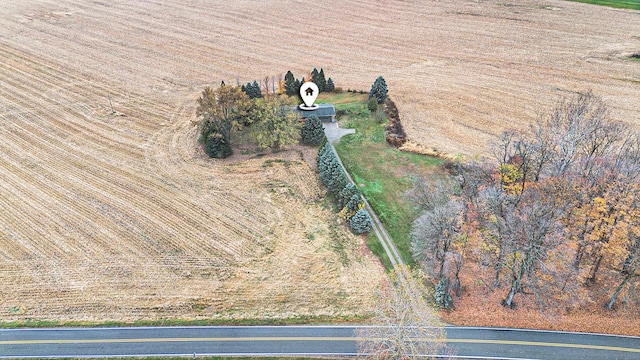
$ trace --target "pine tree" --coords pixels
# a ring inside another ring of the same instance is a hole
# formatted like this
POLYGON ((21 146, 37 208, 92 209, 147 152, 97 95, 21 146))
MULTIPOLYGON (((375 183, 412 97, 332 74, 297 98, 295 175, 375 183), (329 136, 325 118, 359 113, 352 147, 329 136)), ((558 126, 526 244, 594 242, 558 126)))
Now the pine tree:
POLYGON ((453 307, 453 300, 449 292, 449 278, 443 276, 439 281, 435 288, 434 299, 437 305, 444 309, 449 309, 453 307))
POLYGON ((382 76, 379 76, 374 82, 369 93, 369 99, 375 98, 378 103, 384 103, 387 98, 388 89, 386 83, 386 82, 382 76))
POLYGON ((318 68, 314 68, 311 74, 311 81, 315 83, 319 87, 318 81, 318 77, 319 73, 317 69, 318 68))
POLYGON ((299 90, 299 85, 296 85, 297 81, 291 71, 288 71, 285 76, 285 93, 290 96, 296 95, 297 91, 298 88, 299 90))
POLYGON ((332 92, 335 91, 335 85, 332 79, 330 78, 328 78, 327 83, 325 90, 328 92, 332 92))
POLYGON ((369 232, 372 230, 372 221, 370 216, 365 209, 360 209, 350 220, 350 226, 352 231, 357 234, 361 234, 369 232))
POLYGON ((215 158, 220 158, 220 147, 222 138, 219 134, 213 133, 206 138, 205 143, 205 151, 210 157, 215 158))
POLYGON ((360 210, 361 209, 361 205, 364 204, 360 195, 356 194, 354 194, 345 205, 345 208, 347 208, 349 212, 354 212, 354 213, 360 210))
POLYGON ((242 89, 247 95, 250 99, 260 98, 262 97, 262 93, 261 92, 260 87, 255 79, 253 83, 249 82, 244 86, 243 85, 242 89))
POLYGON ((301 131, 302 141, 304 144, 315 145, 319 145, 322 141, 325 136, 323 127, 322 123, 319 118, 315 115, 311 115, 306 121, 303 126, 301 131))
POLYGON ((326 91, 327 82, 325 76, 323 69, 322 67, 321 69, 317 76, 316 81, 314 81, 318 87, 319 91, 322 92, 326 91))
POLYGON ((320 177, 322 181, 331 193, 337 196, 341 190, 347 185, 347 179, 337 158, 331 147, 327 143, 328 149, 319 157, 318 166, 320 173, 320 177))
POLYGON ((341 190, 338 196, 338 200, 340 208, 342 208, 346 206, 346 205, 354 195, 360 197, 361 193, 359 189, 353 184, 349 183, 341 190))
POLYGON ((329 143, 327 142, 326 142, 320 146, 318 152, 317 156, 316 161, 318 165, 318 169, 321 170, 321 160, 325 154, 329 151, 331 151, 331 147, 329 143))
POLYGON ((225 158, 233 154, 232 149, 228 141, 225 141, 223 135, 216 133, 211 133, 207 138, 205 144, 205 151, 210 157, 217 158, 225 158))
POLYGON ((262 98, 262 93, 261 88, 257 81, 255 79, 252 85, 252 94, 253 94, 252 98, 262 98))

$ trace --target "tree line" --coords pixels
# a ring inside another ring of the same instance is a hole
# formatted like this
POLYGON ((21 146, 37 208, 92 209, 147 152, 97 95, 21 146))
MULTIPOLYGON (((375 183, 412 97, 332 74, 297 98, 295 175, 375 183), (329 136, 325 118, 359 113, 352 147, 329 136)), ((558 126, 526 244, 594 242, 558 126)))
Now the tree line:
POLYGON ((612 120, 607 106, 602 99, 590 91, 561 99, 550 112, 539 117, 527 130, 507 130, 492 143, 492 160, 448 161, 445 166, 451 176, 444 178, 421 179, 410 194, 422 210, 422 215, 414 222, 412 230, 412 248, 415 259, 432 272, 438 284, 439 301, 442 306, 451 306, 452 297, 461 294, 460 272, 468 268, 489 290, 502 292, 503 306, 514 308, 519 297, 533 298, 540 308, 566 308, 596 302, 608 309, 618 307, 622 297, 625 303, 639 304, 635 290, 640 281, 640 152, 640 139, 636 130, 621 122, 612 120))
POLYGON ((352 231, 357 234, 369 233, 372 229, 372 220, 366 209, 364 209, 365 205, 362 199, 362 193, 355 185, 349 182, 346 176, 335 152, 325 137, 322 145, 319 149, 317 158, 317 162, 320 178, 329 191, 336 199, 340 209, 339 216, 348 222, 352 231))

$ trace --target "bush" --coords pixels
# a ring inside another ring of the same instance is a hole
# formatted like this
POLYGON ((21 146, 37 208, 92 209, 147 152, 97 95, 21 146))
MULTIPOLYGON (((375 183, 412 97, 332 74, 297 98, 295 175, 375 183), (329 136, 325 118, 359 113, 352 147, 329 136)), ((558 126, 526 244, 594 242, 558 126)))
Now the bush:
POLYGON ((322 123, 319 118, 315 115, 311 115, 306 121, 301 129, 302 143, 312 145, 317 145, 321 144, 325 135, 322 123))
POLYGON ((352 231, 357 234, 361 234, 370 232, 372 228, 372 221, 370 216, 365 209, 361 209, 351 218, 350 222, 350 226, 352 231))
POLYGON ((372 113, 377 111, 378 110, 378 106, 377 99, 375 98, 371 98, 368 103, 368 110, 372 113))
POLYGON ((343 92, 343 88, 341 87, 335 87, 334 92, 337 93, 341 93, 343 92))

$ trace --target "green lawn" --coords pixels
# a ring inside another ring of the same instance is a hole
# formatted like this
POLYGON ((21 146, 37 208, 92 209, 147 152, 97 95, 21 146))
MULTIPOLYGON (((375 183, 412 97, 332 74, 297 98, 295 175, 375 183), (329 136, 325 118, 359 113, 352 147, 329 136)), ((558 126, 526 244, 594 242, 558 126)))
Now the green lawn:
POLYGON ((640 0, 624 0, 626 1, 618 0, 568 0, 570 1, 586 3, 612 7, 616 8, 620 8, 640 10, 640 0))
MULTIPOLYGON (((380 218, 405 262, 411 265, 414 263, 411 257, 409 232, 413 221, 418 214, 416 207, 405 197, 405 193, 413 187, 414 180, 419 176, 442 164, 442 160, 426 156, 402 152, 386 143, 384 132, 386 125, 376 122, 367 110, 367 95, 342 94, 334 103, 337 109, 350 110, 340 121, 341 128, 356 128, 356 133, 345 137, 336 145, 336 149, 348 171, 380 218)), ((391 266, 382 247, 371 234, 368 241, 370 247, 383 261, 388 269, 391 266)))

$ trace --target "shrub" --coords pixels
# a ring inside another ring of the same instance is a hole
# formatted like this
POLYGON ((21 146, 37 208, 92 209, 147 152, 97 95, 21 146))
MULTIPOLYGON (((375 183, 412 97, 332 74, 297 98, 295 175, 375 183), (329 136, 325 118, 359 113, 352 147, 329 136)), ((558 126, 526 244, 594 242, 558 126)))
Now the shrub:
POLYGON ((357 234, 361 234, 370 232, 372 228, 372 221, 370 216, 365 209, 361 209, 351 218, 350 222, 350 226, 352 231, 357 234))
POLYGON ((371 98, 368 103, 368 110, 372 113, 377 111, 378 110, 378 106, 377 99, 375 98, 371 98))
POLYGON ((343 88, 341 87, 335 87, 334 92, 337 93, 341 93, 343 92, 343 88))
POLYGON ((315 115, 311 115, 306 121, 301 129, 302 143, 312 145, 317 145, 321 144, 325 135, 322 123, 319 118, 315 115))

